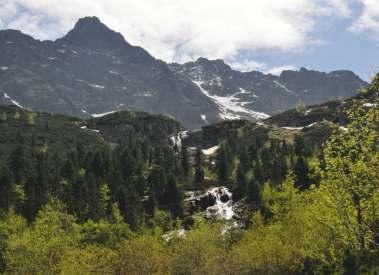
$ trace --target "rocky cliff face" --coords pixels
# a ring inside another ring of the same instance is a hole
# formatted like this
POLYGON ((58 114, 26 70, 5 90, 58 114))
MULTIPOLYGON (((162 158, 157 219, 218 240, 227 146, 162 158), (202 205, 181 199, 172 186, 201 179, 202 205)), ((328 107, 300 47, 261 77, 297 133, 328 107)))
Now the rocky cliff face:
POLYGON ((267 118, 267 116, 282 112, 302 103, 306 105, 320 103, 335 99, 341 99, 353 96, 357 93, 358 88, 368 85, 356 75, 349 71, 337 71, 326 73, 301 68, 300 71, 284 71, 280 76, 276 76, 255 71, 245 73, 233 70, 221 60, 208 60, 204 58, 200 58, 195 62, 190 62, 182 65, 178 64, 173 64, 170 66, 172 70, 190 79, 201 88, 202 92, 214 101, 220 107, 222 118, 240 118, 251 119, 251 117, 258 119, 267 118))
POLYGON ((200 114, 204 113, 209 114, 210 119, 217 120, 217 109, 214 103, 201 93, 200 89, 190 81, 182 78, 171 71, 165 63, 154 58, 142 48, 132 46, 126 42, 121 35, 109 29, 96 18, 85 18, 78 21, 73 30, 64 37, 54 42, 48 41, 38 41, 17 31, 9 30, 0 32, 0 97, 3 103, 11 103, 15 101, 24 107, 36 110, 61 113, 83 117, 118 110, 133 110, 170 115, 181 121, 188 127, 197 127, 203 123, 200 114))
POLYGON ((345 71, 334 72, 327 74, 303 69, 298 72, 286 71, 279 77, 256 72, 243 73, 233 70, 221 60, 212 61, 202 58, 196 61, 182 65, 176 64, 169 65, 153 57, 144 49, 130 45, 121 34, 111 30, 94 17, 86 17, 78 21, 75 26, 67 35, 55 41, 39 41, 18 31, 12 30, 0 30, 0 104, 14 104, 28 109, 59 113, 82 117, 98 116, 103 113, 122 110, 141 111, 168 115, 180 121, 188 128, 194 128, 227 119, 244 118, 251 120, 260 119, 290 108, 302 101, 306 103, 318 103, 335 98, 346 97, 355 94, 356 89, 366 84, 351 72, 345 71))

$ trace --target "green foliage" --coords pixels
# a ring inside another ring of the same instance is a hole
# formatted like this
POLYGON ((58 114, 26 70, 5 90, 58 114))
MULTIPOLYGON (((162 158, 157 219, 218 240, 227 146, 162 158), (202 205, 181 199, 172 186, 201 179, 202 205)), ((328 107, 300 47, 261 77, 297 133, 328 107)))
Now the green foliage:
MULTIPOLYGON (((160 139, 178 130, 178 125, 170 120, 143 114, 127 112, 89 121, 90 127, 99 127, 106 137, 119 144, 105 143, 98 134, 80 128, 82 121, 61 116, 42 114, 6 107, 4 119, 0 119, 0 210, 0 273, 11 274, 375 274, 379 269, 379 145, 378 140, 379 112, 376 104, 364 107, 359 99, 346 115, 347 128, 334 127, 333 132, 324 145, 313 146, 305 136, 282 136, 247 122, 234 122, 206 127, 204 135, 221 145, 216 156, 204 158, 199 147, 194 159, 184 145, 179 153, 160 139), (234 228, 231 222, 205 220, 196 216, 186 216, 183 187, 201 188, 208 183, 224 184, 233 190, 233 198, 250 211, 250 220, 244 229, 234 228), (155 138, 152 133, 161 127, 165 130, 161 137, 155 138), (204 179, 204 171, 214 179, 204 179), (22 126, 25 131, 14 131, 22 126)), ((378 92, 376 79, 367 93, 356 98, 371 96, 378 92)))

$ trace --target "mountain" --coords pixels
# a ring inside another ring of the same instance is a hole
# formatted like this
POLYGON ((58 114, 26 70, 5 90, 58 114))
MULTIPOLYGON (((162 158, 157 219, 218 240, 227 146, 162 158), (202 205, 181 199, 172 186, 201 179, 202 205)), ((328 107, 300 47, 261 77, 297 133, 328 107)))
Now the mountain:
POLYGON ((255 138, 260 137, 262 141, 267 142, 271 138, 293 142, 295 136, 299 136, 303 137, 306 144, 311 147, 321 147, 331 134, 333 129, 332 124, 338 125, 343 130, 349 122, 347 115, 348 111, 360 107, 367 109, 377 107, 379 95, 379 76, 377 76, 366 92, 362 92, 352 97, 342 100, 334 100, 319 104, 297 107, 275 115, 256 123, 245 120, 233 120, 205 126, 199 130, 187 131, 181 139, 181 143, 189 147, 200 147, 204 149, 208 149, 217 146, 229 138, 233 138, 238 140, 237 144, 243 144, 252 142, 255 138))
POLYGON ((155 59, 142 48, 132 46, 125 41, 121 35, 109 29, 96 18, 81 18, 72 30, 64 37, 55 41, 38 41, 18 31, 8 30, 0 32, 0 87, 1 99, 3 103, 16 103, 26 108, 35 110, 60 113, 83 117, 118 110, 142 111, 170 115, 183 122, 187 127, 195 127, 203 123, 199 114, 205 113, 217 120, 217 109, 214 103, 201 92, 192 82, 173 73, 164 62, 155 59))
POLYGON ((171 64, 171 69, 179 74, 189 78, 200 87, 202 91, 218 105, 224 118, 242 118, 249 119, 253 117, 260 119, 285 111, 301 103, 308 105, 322 103, 330 100, 347 98, 355 95, 359 88, 368 85, 356 75, 349 71, 334 71, 329 73, 325 73, 301 68, 300 71, 283 71, 280 76, 276 76, 255 71, 249 72, 241 72, 233 70, 221 60, 209 60, 204 58, 200 58, 195 62, 190 62, 182 65, 178 64, 171 64))
POLYGON ((243 118, 251 120, 261 119, 288 109, 302 102, 306 104, 314 104, 337 98, 342 98, 354 95, 358 88, 367 84, 350 71, 340 71, 324 73, 302 69, 298 72, 294 71, 285 71, 279 77, 258 72, 243 73, 233 70, 221 60, 210 61, 204 58, 185 64, 168 64, 153 57, 142 48, 130 45, 121 34, 110 29, 94 17, 86 17, 79 20, 65 36, 55 41, 40 41, 15 30, 0 30, 0 104, 14 104, 27 109, 64 114, 85 118, 121 110, 140 111, 171 116, 181 122, 188 128, 194 128, 228 119, 243 118))

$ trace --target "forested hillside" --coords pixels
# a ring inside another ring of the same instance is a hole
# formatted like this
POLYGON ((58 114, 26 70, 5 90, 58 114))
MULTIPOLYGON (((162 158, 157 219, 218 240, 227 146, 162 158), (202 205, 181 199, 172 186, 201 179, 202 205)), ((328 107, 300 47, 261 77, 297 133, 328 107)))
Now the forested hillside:
POLYGON ((122 112, 87 120, 30 111, 15 107, 0 107, 0 273, 12 274, 376 274, 379 268, 379 74, 369 87, 352 99, 307 107, 302 106, 258 123, 239 120, 210 125, 196 131, 185 131, 179 123, 170 118, 134 112, 122 112), (232 215, 212 215, 208 207, 231 205, 232 215))

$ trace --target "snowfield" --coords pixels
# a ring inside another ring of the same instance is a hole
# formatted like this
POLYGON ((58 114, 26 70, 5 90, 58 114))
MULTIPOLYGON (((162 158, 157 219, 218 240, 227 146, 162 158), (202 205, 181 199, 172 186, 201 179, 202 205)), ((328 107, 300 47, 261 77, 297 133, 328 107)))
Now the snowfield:
POLYGON ((243 106, 253 102, 240 102, 237 95, 247 92, 244 90, 240 90, 240 92, 235 93, 230 96, 225 97, 214 95, 212 95, 206 90, 202 87, 203 81, 193 81, 194 84, 199 87, 202 93, 214 101, 219 108, 220 112, 219 116, 223 119, 226 120, 241 119, 241 114, 246 114, 254 118, 259 119, 264 119, 270 116, 266 114, 261 112, 255 112, 243 106))
POLYGON ((110 111, 108 112, 96 114, 91 114, 92 117, 97 118, 105 116, 111 114, 115 113, 117 111, 110 111))
POLYGON ((25 109, 22 105, 13 99, 6 93, 3 94, 5 99, 7 99, 12 102, 12 103, 18 107, 25 109))

